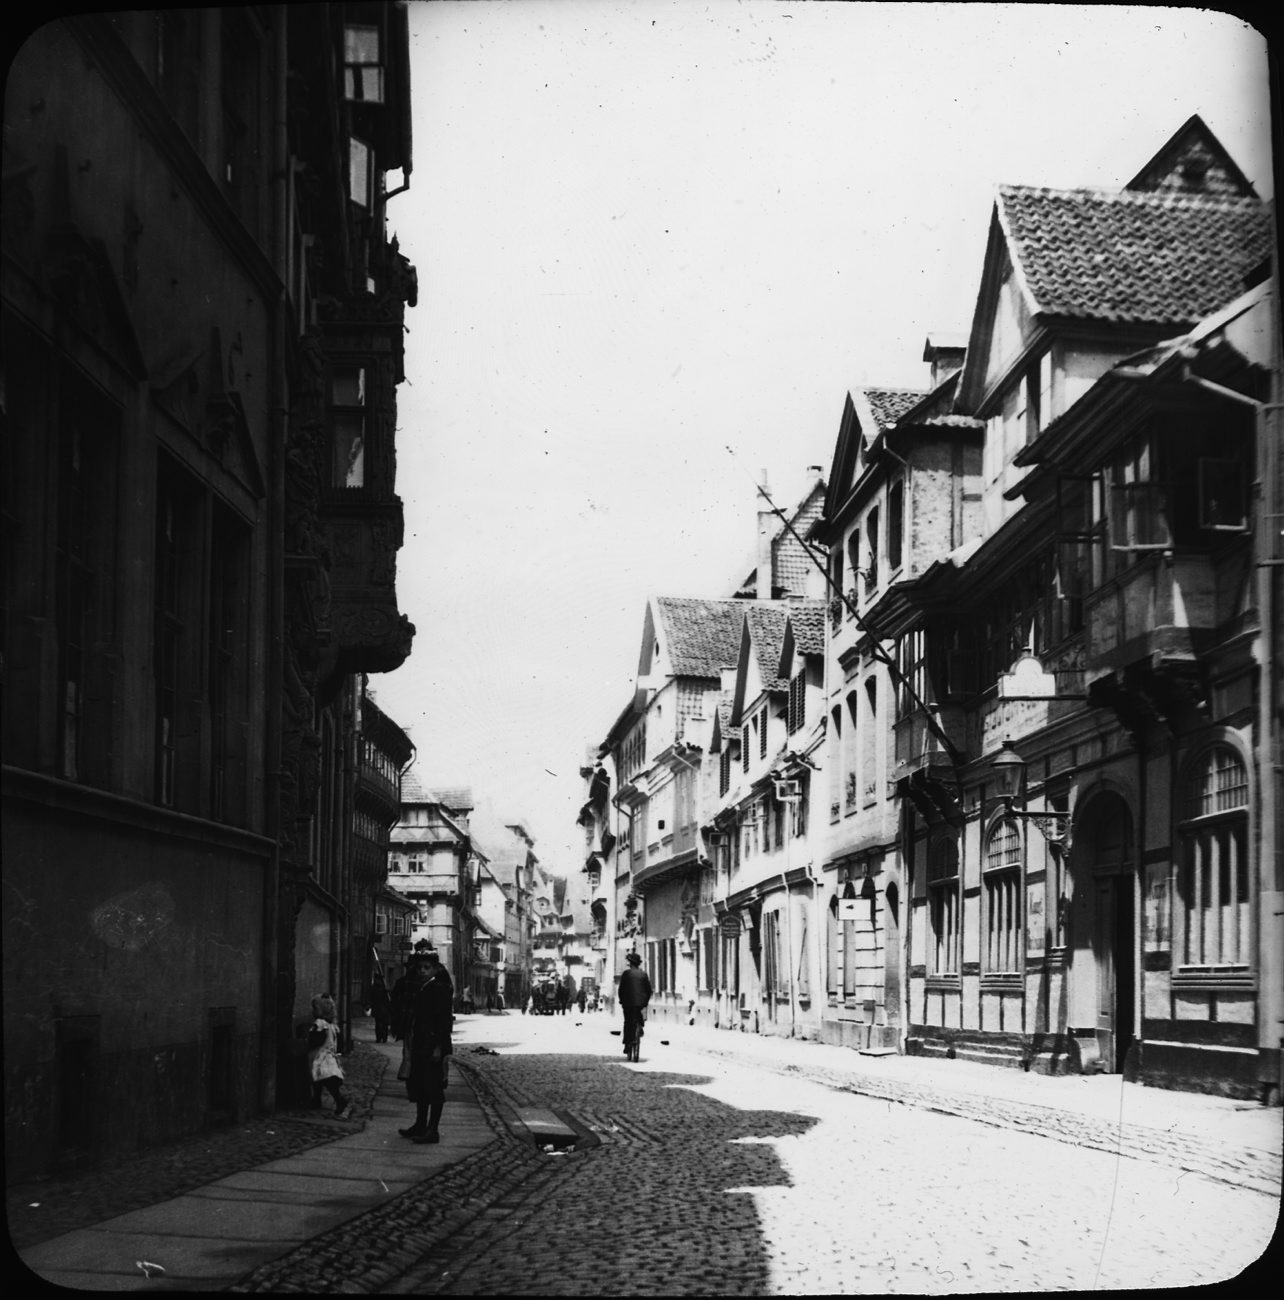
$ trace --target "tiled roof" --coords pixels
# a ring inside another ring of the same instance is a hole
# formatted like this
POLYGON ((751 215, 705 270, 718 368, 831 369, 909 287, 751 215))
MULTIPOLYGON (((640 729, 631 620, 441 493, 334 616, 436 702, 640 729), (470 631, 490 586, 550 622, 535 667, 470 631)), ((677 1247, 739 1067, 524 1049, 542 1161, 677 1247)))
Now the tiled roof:
MULTIPOLYGON (((873 414, 879 431, 887 429, 927 395, 926 390, 887 389, 866 388, 862 390, 873 414)), ((871 437, 875 431, 868 431, 871 437)))
MULTIPOLYGON (((824 481, 819 481, 789 520, 793 531, 783 530, 772 544, 773 569, 776 585, 786 592, 801 595, 805 592, 809 578, 817 570, 817 566, 798 538, 806 538, 810 527, 824 515, 824 481)), ((820 556, 822 572, 826 557, 820 556)))
MULTIPOLYGON (((798 538, 805 539, 813 523, 824 515, 825 485, 823 478, 817 478, 798 505, 786 517, 789 527, 783 522, 773 523, 771 554, 773 591, 781 590, 788 595, 802 595, 806 588, 807 580, 815 566, 798 538)), ((748 599, 757 598, 757 553, 755 549, 751 567, 732 593, 735 598, 748 599)))
POLYGON ((656 608, 666 641, 674 675, 716 678, 723 667, 735 667, 738 658, 742 624, 747 601, 670 597, 656 597, 656 608))
POLYGON ((403 776, 401 786, 401 800, 403 804, 436 804, 449 810, 457 812, 474 810, 475 804, 471 790, 467 787, 441 787, 433 788, 425 786, 416 774, 411 773, 403 776))
POLYGON ((471 789, 465 787, 432 788, 426 793, 429 800, 451 810, 461 811, 466 810, 471 811, 475 806, 471 789))
POLYGON ((751 636, 751 646, 757 661, 764 689, 787 689, 788 682, 777 677, 779 667, 786 617, 789 610, 778 604, 754 604, 746 606, 751 636))
POLYGON ((1020 186, 1001 186, 998 199, 999 216, 1010 237, 1010 247, 1040 312, 1076 318, 1158 324, 1192 323, 1242 294, 1246 275, 1271 253, 1270 207, 1255 199, 1159 192, 1062 191, 1020 186))
POLYGON ((825 639, 825 602, 808 602, 796 605, 789 610, 788 615, 793 631, 794 640, 797 651, 802 654, 818 655, 824 653, 825 639))

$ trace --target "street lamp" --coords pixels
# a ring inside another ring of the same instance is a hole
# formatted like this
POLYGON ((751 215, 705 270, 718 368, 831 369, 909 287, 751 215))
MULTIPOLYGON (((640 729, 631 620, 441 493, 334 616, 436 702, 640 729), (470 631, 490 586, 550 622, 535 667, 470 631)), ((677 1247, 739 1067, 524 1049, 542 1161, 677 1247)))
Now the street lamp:
POLYGON ((997 800, 1004 806, 1005 816, 1033 822, 1055 852, 1064 852, 1068 846, 1070 812, 1058 810, 1029 811, 1025 809, 1027 763, 1006 739, 990 763, 997 800))

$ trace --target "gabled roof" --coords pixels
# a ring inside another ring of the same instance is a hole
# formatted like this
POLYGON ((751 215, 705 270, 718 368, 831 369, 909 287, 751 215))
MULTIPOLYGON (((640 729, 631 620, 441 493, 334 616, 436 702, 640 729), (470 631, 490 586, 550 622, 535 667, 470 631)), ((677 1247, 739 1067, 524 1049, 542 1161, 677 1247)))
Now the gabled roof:
POLYGON ((955 413, 954 403, 962 371, 957 370, 947 376, 934 388, 901 414, 896 424, 896 429, 919 428, 939 428, 984 429, 984 422, 974 417, 955 413))
POLYGON ((1026 287, 1031 312, 1080 320, 1163 325, 1190 325, 1242 293, 1249 274, 1270 255, 1272 235, 1270 209, 1256 198, 1169 192, 1063 190, 1001 185, 995 208, 1015 269, 1026 287))
POLYGON ((865 430, 870 439, 877 433, 882 432, 894 425, 901 417, 914 407, 927 395, 924 390, 865 388, 857 391, 862 394, 873 418, 873 428, 865 430))
POLYGON ((1273 210, 1254 195, 1202 122, 1192 118, 1143 169, 1128 190, 1088 189, 1061 190, 1005 184, 997 191, 958 401, 959 409, 974 413, 986 398, 987 387, 1005 382, 1012 357, 991 357, 996 315, 1016 316, 1027 348, 1039 330, 1056 325, 1090 328, 1101 336, 1127 338, 1133 348, 1144 346, 1148 332, 1156 340, 1191 327, 1238 296, 1262 274, 1273 248, 1273 210))
MULTIPOLYGON (((839 517, 845 504, 851 500, 854 487, 864 479, 872 451, 884 445, 885 436, 907 416, 928 409, 943 422, 952 422, 952 399, 956 377, 951 375, 933 390, 894 388, 853 388, 847 393, 832 460, 823 512, 817 533, 824 538, 826 528, 839 517), (939 406, 931 405, 940 393, 939 406)), ((926 423, 925 419, 915 419, 914 424, 926 423)))
POLYGON ((789 661, 795 653, 801 656, 819 656, 824 654, 825 642, 825 601, 799 603, 788 611, 782 638, 780 658, 777 675, 782 678, 787 677, 789 661))
POLYGON ((658 634, 666 650, 673 673, 677 676, 718 678, 723 667, 733 667, 737 660, 746 601, 671 597, 656 597, 649 603, 639 673, 645 676, 650 670, 651 643, 658 634), (653 627, 652 610, 660 627, 653 627))
POLYGON ((425 786, 416 775, 408 774, 403 777, 401 788, 401 803, 406 804, 435 804, 454 812, 470 812, 476 807, 470 787, 442 787, 434 788, 425 786))
MULTIPOLYGON (((824 479, 817 473, 800 502, 789 512, 783 512, 785 520, 776 519, 771 543, 772 588, 800 597, 806 589, 808 577, 815 567, 805 548, 811 527, 823 516, 826 487, 824 479)), ((757 549, 745 563, 749 567, 740 569, 745 575, 736 585, 732 593, 734 598, 752 599, 757 597, 757 549)))
POLYGON ((1181 190, 1255 197, 1257 192, 1199 115, 1195 113, 1182 125, 1124 188, 1132 191, 1181 190))
POLYGON ((723 692, 718 694, 709 747, 709 753, 717 753, 721 751, 724 741, 735 739, 731 722, 734 699, 734 692, 723 692))
POLYGON ((748 696, 747 689, 748 670, 751 662, 756 666, 763 691, 788 690, 788 682, 780 678, 779 670, 787 607, 777 604, 753 603, 745 606, 731 716, 732 726, 739 725, 748 696))
POLYGON ((756 658, 764 689, 787 689, 789 683, 779 678, 780 652, 784 635, 787 610, 779 606, 753 605, 747 606, 745 618, 752 648, 756 658))

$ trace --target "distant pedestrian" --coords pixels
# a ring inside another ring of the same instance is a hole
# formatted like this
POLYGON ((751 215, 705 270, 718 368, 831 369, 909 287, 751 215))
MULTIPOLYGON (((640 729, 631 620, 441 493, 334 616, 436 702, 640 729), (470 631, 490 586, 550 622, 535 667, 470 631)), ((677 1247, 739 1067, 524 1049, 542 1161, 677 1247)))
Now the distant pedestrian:
POLYGON ((581 987, 578 992, 577 999, 578 1008, 581 1015, 585 1013, 587 998, 585 989, 581 987))
POLYGON ((641 956, 635 952, 627 954, 628 968, 621 974, 618 984, 618 1001, 624 1016, 624 1053, 628 1054, 636 1036, 638 1027, 645 1021, 645 1010, 652 996, 652 986, 648 974, 641 969, 641 956))
POLYGON ((475 1012, 475 1001, 472 989, 469 987, 464 990, 461 1000, 461 1006, 464 1013, 471 1014, 475 1012))
POLYGON ((556 988, 554 997, 555 1009, 558 1014, 565 1014, 567 1006, 567 998, 568 994, 565 985, 559 983, 556 988))
POLYGON ((375 1024, 376 1043, 387 1043, 391 1017, 392 1001, 382 973, 376 973, 373 977, 370 996, 370 1005, 375 1024))
POLYGON ((410 1069, 406 1083, 408 1096, 416 1105, 416 1119, 410 1127, 398 1131, 418 1144, 440 1142, 439 1126, 448 1078, 448 1060, 452 1052, 453 986, 448 974, 435 953, 428 953, 426 961, 426 978, 416 996, 410 1026, 410 1069))
POLYGON ((338 1031, 335 1002, 329 993, 317 994, 312 1000, 312 1009, 315 1017, 307 1037, 309 1068, 314 1090, 314 1100, 319 1104, 322 1089, 330 1092, 335 1104, 335 1119, 342 1119, 350 1105, 342 1091, 343 1070, 338 1060, 338 1031))

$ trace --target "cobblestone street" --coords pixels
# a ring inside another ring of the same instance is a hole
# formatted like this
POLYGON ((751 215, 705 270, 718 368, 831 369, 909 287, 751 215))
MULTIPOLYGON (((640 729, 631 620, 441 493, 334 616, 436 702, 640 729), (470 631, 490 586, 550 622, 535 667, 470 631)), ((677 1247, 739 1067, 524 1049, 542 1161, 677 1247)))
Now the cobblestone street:
MULTIPOLYGON (((1227 1148, 1189 1156, 1177 1135, 1131 1128, 1107 1151, 1105 1133, 1089 1119, 1007 1102, 962 1101, 948 1092, 949 1063, 940 1063, 940 1093, 902 1086, 904 1103, 866 1095, 797 1063, 805 1044, 779 1045, 774 1065, 738 1036, 720 1035, 716 1054, 653 1025, 638 1067, 623 1062, 615 1023, 606 1016, 531 1018, 511 1015, 461 1024, 457 1058, 496 1123, 497 1141, 423 1185, 245 1278, 235 1291, 311 1290, 443 1294, 745 1294, 914 1293, 1175 1287, 1230 1279, 1254 1262, 1270 1242, 1278 1211, 1278 1151, 1227 1148), (522 1106, 549 1107, 590 1131, 597 1145, 556 1155, 510 1137, 502 1122, 522 1106), (1214 1163, 1207 1173, 1181 1167, 1202 1161, 1214 1163)), ((1279 1111, 1261 1114, 1266 1125, 1278 1124, 1279 1111)))

